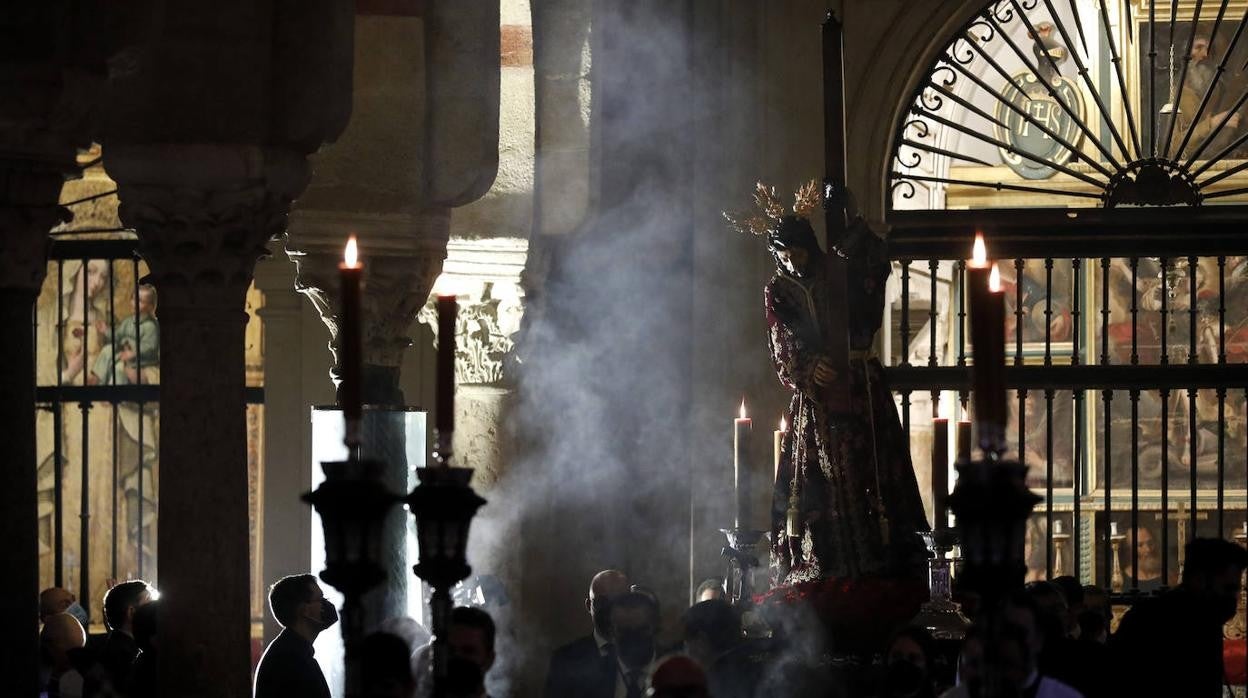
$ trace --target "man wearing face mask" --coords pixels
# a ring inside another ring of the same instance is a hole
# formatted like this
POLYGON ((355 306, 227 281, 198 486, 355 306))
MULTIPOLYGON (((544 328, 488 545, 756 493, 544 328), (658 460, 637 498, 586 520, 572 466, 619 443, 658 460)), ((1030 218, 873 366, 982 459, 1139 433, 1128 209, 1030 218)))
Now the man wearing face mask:
POLYGON ((1180 585, 1158 597, 1141 602, 1125 615, 1109 644, 1119 675, 1126 685, 1116 687, 1120 695, 1181 695, 1193 698, 1222 696, 1225 683, 1223 660, 1223 625, 1234 617, 1241 588, 1241 576, 1248 565, 1248 552, 1233 543, 1218 539, 1193 539, 1186 547, 1184 568, 1180 585))
POLYGON ((338 621, 337 611, 324 595, 315 578, 309 574, 286 576, 271 586, 269 596, 270 606, 274 617, 283 629, 267 648, 257 668, 254 693, 254 698, 330 698, 330 692, 323 674, 314 657, 313 642, 320 633, 338 621))
POLYGON ((41 591, 40 596, 40 622, 45 623, 47 618, 58 613, 68 613, 78 619, 85 630, 90 622, 85 610, 78 602, 74 594, 60 587, 52 587, 41 591))
POLYGON ((654 598, 642 592, 631 591, 613 600, 611 607, 611 638, 617 653, 616 680, 613 698, 642 698, 646 693, 651 675, 659 658, 656 643, 659 621, 659 610, 654 598))
POLYGON ((617 679, 615 647, 611 640, 610 613, 612 601, 630 590, 629 578, 622 572, 610 569, 599 572, 592 579, 585 607, 592 621, 592 633, 557 649, 551 659, 545 694, 546 698, 613 698, 617 679))

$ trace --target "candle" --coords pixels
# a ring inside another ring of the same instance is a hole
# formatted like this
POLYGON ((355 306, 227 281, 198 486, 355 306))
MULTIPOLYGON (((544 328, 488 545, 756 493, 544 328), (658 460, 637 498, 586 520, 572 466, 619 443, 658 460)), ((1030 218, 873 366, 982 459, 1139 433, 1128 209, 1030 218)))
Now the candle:
POLYGON ((1061 519, 1054 519, 1054 535, 1063 535, 1063 524, 1061 519))
POLYGON ((971 334, 973 349, 973 392, 975 404, 975 422, 979 445, 986 454, 999 454, 1004 448, 1005 422, 1006 413, 1004 379, 1004 295, 997 266, 989 263, 982 234, 977 234, 972 258, 967 264, 967 290, 971 314, 971 334))
POLYGON ((947 526, 946 503, 948 492, 948 420, 944 418, 933 418, 932 456, 931 461, 932 471, 931 475, 933 498, 933 517, 936 530, 942 530, 947 526))
POLYGON ((778 478, 778 472, 780 465, 781 455, 784 437, 787 433, 787 423, 785 417, 781 417, 779 429, 773 432, 773 454, 775 477, 778 478))
POLYGON ((339 266, 341 285, 341 297, 338 333, 338 365, 339 372, 338 401, 346 422, 345 444, 350 448, 359 445, 358 428, 361 415, 361 369, 362 358, 360 320, 360 284, 364 265, 359 261, 356 235, 351 235, 345 245, 343 259, 339 266))
POLYGON ((972 449, 971 442, 972 423, 968 420, 960 420, 957 424, 957 461, 964 463, 970 461, 972 449))
POLYGON ((1111 522, 1110 527, 1111 528, 1110 533, 1111 536, 1115 536, 1119 535, 1117 522, 1111 522))
POLYGON ((436 360, 436 427, 441 441, 444 436, 448 442, 443 447, 449 447, 449 435, 454 429, 454 402, 455 380, 454 375, 456 343, 455 337, 456 327, 457 303, 455 295, 438 295, 437 300, 438 322, 438 350, 436 360))
POLYGON ((749 448, 752 431, 752 420, 746 416, 745 402, 743 397, 740 409, 740 416, 734 420, 734 440, 733 444, 734 462, 734 481, 736 500, 735 528, 740 529, 748 525, 749 517, 749 448))

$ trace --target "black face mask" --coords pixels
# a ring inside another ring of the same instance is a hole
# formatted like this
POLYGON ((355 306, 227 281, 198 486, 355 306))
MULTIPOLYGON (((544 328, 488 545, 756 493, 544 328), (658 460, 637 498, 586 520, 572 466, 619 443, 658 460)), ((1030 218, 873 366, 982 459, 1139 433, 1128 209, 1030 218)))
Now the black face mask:
POLYGON ((892 697, 915 696, 920 695, 923 678, 923 671, 912 662, 904 660, 895 660, 888 664, 885 676, 885 695, 892 697))
POLYGON ((462 658, 452 658, 448 660, 447 671, 447 695, 453 698, 476 696, 482 689, 484 681, 484 673, 480 667, 472 661, 462 658))
POLYGON ((617 652, 620 659, 626 666, 637 668, 644 667, 654 658, 654 639, 651 634, 643 630, 629 630, 616 633, 617 652))
POLYGON ((322 630, 330 627, 337 623, 339 619, 338 613, 333 604, 326 599, 321 599, 321 620, 322 630))
POLYGON ((611 629, 610 618, 610 606, 608 602, 597 598, 593 603, 592 612, 592 619, 594 627, 601 636, 605 638, 610 636, 611 629))

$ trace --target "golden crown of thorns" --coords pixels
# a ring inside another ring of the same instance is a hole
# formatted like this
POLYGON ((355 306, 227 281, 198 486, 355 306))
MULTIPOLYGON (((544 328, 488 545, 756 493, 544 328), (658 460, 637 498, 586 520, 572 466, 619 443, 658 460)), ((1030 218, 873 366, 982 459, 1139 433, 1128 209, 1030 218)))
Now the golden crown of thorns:
MULTIPOLYGON (((722 212, 723 217, 734 231, 760 236, 768 234, 786 214, 786 209, 777 195, 774 187, 769 187, 761 182, 757 182, 753 196, 755 208, 754 212, 722 212)), ((816 180, 812 179, 798 187, 794 193, 794 202, 791 208, 793 215, 802 218, 809 218, 811 213, 819 206, 822 200, 821 190, 816 180)))

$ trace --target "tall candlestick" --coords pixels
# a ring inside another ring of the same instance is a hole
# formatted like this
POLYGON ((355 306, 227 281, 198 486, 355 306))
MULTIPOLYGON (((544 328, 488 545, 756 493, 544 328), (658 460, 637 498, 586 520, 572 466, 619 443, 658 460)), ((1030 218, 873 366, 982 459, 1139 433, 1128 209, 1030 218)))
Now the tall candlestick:
POLYGON ((934 530, 944 530, 947 526, 946 502, 949 491, 948 478, 948 420, 944 418, 933 418, 932 456, 931 463, 932 471, 931 476, 933 497, 934 530))
POLYGON ((749 464, 750 442, 752 434, 752 420, 746 416, 745 403, 743 398, 741 405, 739 417, 734 420, 734 481, 736 500, 736 510, 734 528, 740 529, 749 524, 749 464))
POLYGON ((450 436, 454 429, 454 413, 456 330, 457 300, 455 295, 439 295, 437 299, 438 321, 438 349, 436 361, 436 428, 438 432, 439 452, 444 454, 450 447, 450 436))
POLYGON ((341 285, 340 322, 338 329, 338 350, 339 376, 338 401, 346 423, 344 441, 351 452, 359 443, 359 425, 362 409, 361 390, 362 352, 360 322, 360 288, 363 266, 359 260, 356 236, 351 234, 344 249, 343 261, 339 266, 341 285))
POLYGON ((995 265, 988 261, 986 248, 982 235, 977 235, 972 259, 967 264, 967 290, 971 314, 971 334, 973 349, 973 390, 975 406, 975 422, 979 445, 986 454, 1000 454, 1005 444, 1004 331, 1004 295, 1000 289, 1000 277, 995 265), (991 288, 994 275, 996 279, 996 289, 991 288))
POLYGON ((784 437, 787 433, 787 426, 786 419, 782 416, 778 430, 774 431, 773 436, 773 454, 775 477, 778 478, 778 470, 779 470, 784 437))
POLYGON ((972 423, 967 420, 960 420, 957 424, 957 439, 956 443, 957 451, 957 461, 961 463, 969 462, 971 460, 972 446, 972 423))

